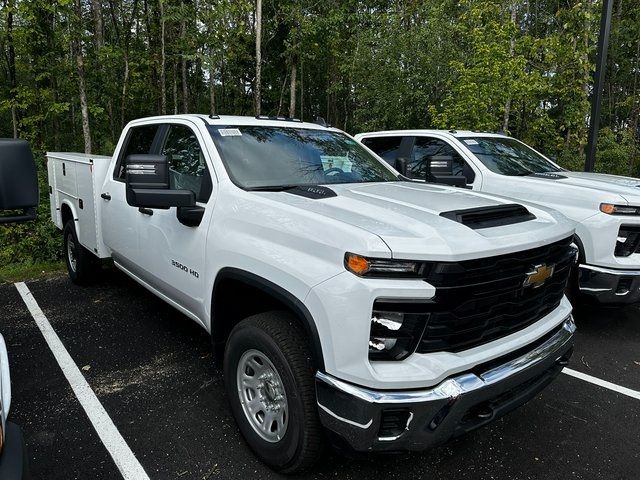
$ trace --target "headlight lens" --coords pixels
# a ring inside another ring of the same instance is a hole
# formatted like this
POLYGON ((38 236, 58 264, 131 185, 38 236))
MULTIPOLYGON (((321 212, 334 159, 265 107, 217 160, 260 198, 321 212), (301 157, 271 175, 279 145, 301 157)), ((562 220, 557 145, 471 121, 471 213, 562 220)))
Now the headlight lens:
POLYGON ((419 262, 403 260, 370 258, 351 253, 346 253, 344 261, 345 268, 356 275, 364 277, 393 278, 420 278, 424 267, 424 262, 419 262))
POLYGON ((373 308, 371 322, 369 342, 369 360, 403 360, 414 352, 421 338, 427 323, 429 314, 424 312, 424 304, 407 304, 391 302, 375 301, 373 308))
POLYGON ((638 252, 640 249, 640 227, 631 225, 621 225, 616 242, 615 253, 615 257, 628 257, 633 254, 638 252))
POLYGON ((623 205, 618 205, 606 203, 600 203, 600 212, 611 215, 640 215, 640 207, 623 205))

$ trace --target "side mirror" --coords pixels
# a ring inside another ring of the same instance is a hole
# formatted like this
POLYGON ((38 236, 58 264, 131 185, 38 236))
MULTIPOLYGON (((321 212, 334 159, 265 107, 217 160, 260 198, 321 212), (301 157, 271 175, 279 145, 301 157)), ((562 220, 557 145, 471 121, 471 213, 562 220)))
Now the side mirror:
POLYGON ((36 218, 36 212, 39 202, 39 192, 37 172, 36 166, 29 143, 23 140, 11 139, 0 139, 0 224, 25 222, 36 218))
POLYGON ((170 190, 169 169, 168 157, 161 155, 141 154, 129 155, 125 160, 126 170, 125 169, 126 195, 127 203, 134 207, 167 209, 171 207, 190 207, 195 206, 195 193, 190 190, 170 190))
POLYGON ((426 174, 426 183, 435 183, 461 187, 466 187, 467 183, 466 177, 453 174, 453 156, 449 155, 436 156, 427 157, 426 174))
POLYGON ((395 161, 395 169, 402 175, 406 177, 407 176, 408 164, 408 159, 405 157, 397 157, 395 161))

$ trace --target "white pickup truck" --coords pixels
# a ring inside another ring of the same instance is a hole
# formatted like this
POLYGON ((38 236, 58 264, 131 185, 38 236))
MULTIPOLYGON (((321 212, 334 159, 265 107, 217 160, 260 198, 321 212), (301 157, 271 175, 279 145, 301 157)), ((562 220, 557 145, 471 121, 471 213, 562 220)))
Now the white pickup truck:
POLYGON ((574 326, 570 305, 563 293, 576 255, 573 224, 555 211, 449 187, 409 182, 348 135, 336 129, 294 120, 228 116, 180 115, 135 120, 126 127, 112 157, 65 153, 47 153, 53 222, 64 231, 65 255, 71 279, 81 284, 94 279, 98 259, 112 258, 115 266, 211 333, 215 352, 223 352, 223 369, 230 406, 241 432, 259 457, 276 470, 292 473, 308 467, 318 458, 324 438, 359 451, 424 449, 488 423, 532 398, 562 370, 572 352, 574 326))
POLYGON ((579 249, 579 265, 573 283, 576 293, 581 293, 584 298, 607 304, 629 304, 640 302, 640 179, 601 174, 566 171, 543 155, 518 140, 499 134, 449 130, 401 130, 358 134, 355 138, 371 149, 392 165, 399 159, 407 166, 406 174, 409 178, 467 187, 473 190, 540 204, 557 210, 576 223, 576 243, 579 249))

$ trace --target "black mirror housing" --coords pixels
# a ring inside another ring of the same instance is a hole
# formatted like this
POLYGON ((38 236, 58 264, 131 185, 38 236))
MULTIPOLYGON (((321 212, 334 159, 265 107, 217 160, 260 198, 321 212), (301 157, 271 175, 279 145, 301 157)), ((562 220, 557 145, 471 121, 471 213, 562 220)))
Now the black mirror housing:
POLYGON ((127 186, 134 189, 170 189, 169 172, 169 166, 168 157, 163 155, 140 154, 128 155, 125 161, 125 178, 127 186))
POLYGON ((126 201, 132 207, 167 209, 171 207, 191 207, 196 205, 195 193, 190 190, 170 190, 169 169, 168 157, 161 155, 141 154, 129 155, 125 160, 126 201))
POLYGON ((136 189, 127 187, 126 192, 126 198, 127 202, 130 206, 142 208, 148 208, 167 209, 173 207, 192 207, 196 205, 195 197, 195 193, 190 190, 136 189))
POLYGON ((449 155, 436 155, 427 158, 426 173, 426 182, 429 183, 441 184, 459 187, 467 187, 467 181, 466 176, 454 175, 453 166, 453 156, 449 155))
POLYGON ((13 139, 0 139, 0 224, 25 222, 36 218, 36 211, 39 204, 39 193, 37 169, 29 143, 23 140, 13 139), (3 216, 2 212, 10 212, 3 216))

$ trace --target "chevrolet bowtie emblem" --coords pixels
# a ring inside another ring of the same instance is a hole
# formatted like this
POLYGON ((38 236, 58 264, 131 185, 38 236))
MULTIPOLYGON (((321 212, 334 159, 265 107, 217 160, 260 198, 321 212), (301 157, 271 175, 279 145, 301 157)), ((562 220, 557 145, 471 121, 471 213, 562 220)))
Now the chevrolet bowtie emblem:
POLYGON ((543 285, 554 273, 555 265, 548 266, 545 264, 534 266, 531 271, 527 272, 526 277, 524 284, 525 287, 530 286, 537 288, 543 285))

